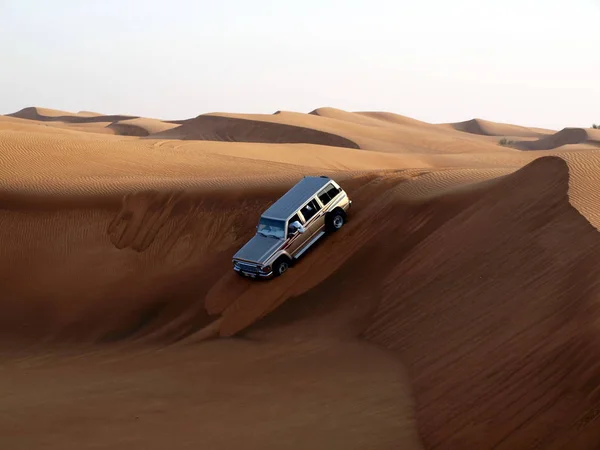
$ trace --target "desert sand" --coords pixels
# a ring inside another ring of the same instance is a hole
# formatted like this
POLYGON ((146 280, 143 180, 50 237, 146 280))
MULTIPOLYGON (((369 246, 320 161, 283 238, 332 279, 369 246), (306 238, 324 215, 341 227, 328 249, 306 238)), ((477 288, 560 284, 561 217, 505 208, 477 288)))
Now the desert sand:
POLYGON ((434 125, 389 112, 318 108, 308 113, 278 111, 270 115, 214 112, 177 120, 29 107, 0 118, 0 448, 13 449, 367 449, 592 449, 600 443, 600 130, 584 128, 545 130, 475 119, 434 125), (231 256, 253 233, 259 214, 305 174, 334 176, 354 201, 347 225, 321 242, 284 276, 267 282, 244 280, 231 271, 231 256))

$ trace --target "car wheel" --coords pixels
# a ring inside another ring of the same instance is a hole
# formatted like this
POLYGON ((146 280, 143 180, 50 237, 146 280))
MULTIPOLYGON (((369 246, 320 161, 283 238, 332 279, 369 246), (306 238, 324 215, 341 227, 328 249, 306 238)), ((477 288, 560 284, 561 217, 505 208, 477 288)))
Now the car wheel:
POLYGON ((340 229, 345 223, 345 214, 340 211, 333 211, 328 217, 327 224, 327 228, 329 232, 334 232, 340 229))
POLYGON ((286 258, 280 258, 273 266, 273 273, 275 277, 281 276, 282 275, 288 270, 290 265, 288 259, 286 258))

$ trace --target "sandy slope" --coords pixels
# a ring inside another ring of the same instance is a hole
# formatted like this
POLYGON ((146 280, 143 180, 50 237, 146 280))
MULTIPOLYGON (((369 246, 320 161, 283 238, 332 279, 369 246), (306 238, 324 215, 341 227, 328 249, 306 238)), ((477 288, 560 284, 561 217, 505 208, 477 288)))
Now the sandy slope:
MULTIPOLYGON (((600 440, 598 375, 598 267, 600 216, 598 206, 600 149, 556 145, 539 152, 500 147, 495 139, 445 125, 426 124, 382 111, 354 113, 323 107, 310 114, 283 112, 272 115, 209 115, 173 122, 31 109, 0 119, 0 255, 0 352, 4 376, 0 389, 0 448, 193 448, 362 449, 475 448, 587 448, 600 440), (260 212, 304 174, 333 174, 355 200, 350 220, 342 230, 321 243, 283 277, 264 284, 242 279, 231 271, 231 254, 251 236, 260 212), (101 134, 91 127, 104 123, 113 134, 101 134), (236 336, 228 341, 206 339, 236 336)), ((540 131, 513 127, 502 131, 531 137, 540 131)), ((586 140, 597 138, 587 129, 586 140)))

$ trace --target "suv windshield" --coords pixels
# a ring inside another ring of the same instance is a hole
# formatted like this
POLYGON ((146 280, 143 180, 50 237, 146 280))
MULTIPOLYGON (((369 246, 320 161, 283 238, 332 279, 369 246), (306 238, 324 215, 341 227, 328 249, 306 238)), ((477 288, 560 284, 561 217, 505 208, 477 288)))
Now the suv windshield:
POLYGON ((271 219, 261 218, 258 225, 257 232, 262 235, 268 237, 273 237, 282 239, 285 238, 285 222, 280 220, 275 220, 271 219))

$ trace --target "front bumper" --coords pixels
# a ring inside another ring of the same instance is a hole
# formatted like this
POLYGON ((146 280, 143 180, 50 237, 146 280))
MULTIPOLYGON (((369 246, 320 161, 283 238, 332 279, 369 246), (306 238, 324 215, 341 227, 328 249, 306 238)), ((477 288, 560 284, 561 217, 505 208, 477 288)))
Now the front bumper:
POLYGON ((259 270, 261 269, 253 270, 248 270, 243 268, 236 264, 233 268, 239 274, 247 277, 257 279, 255 278, 266 279, 273 277, 273 271, 265 272, 259 270))

